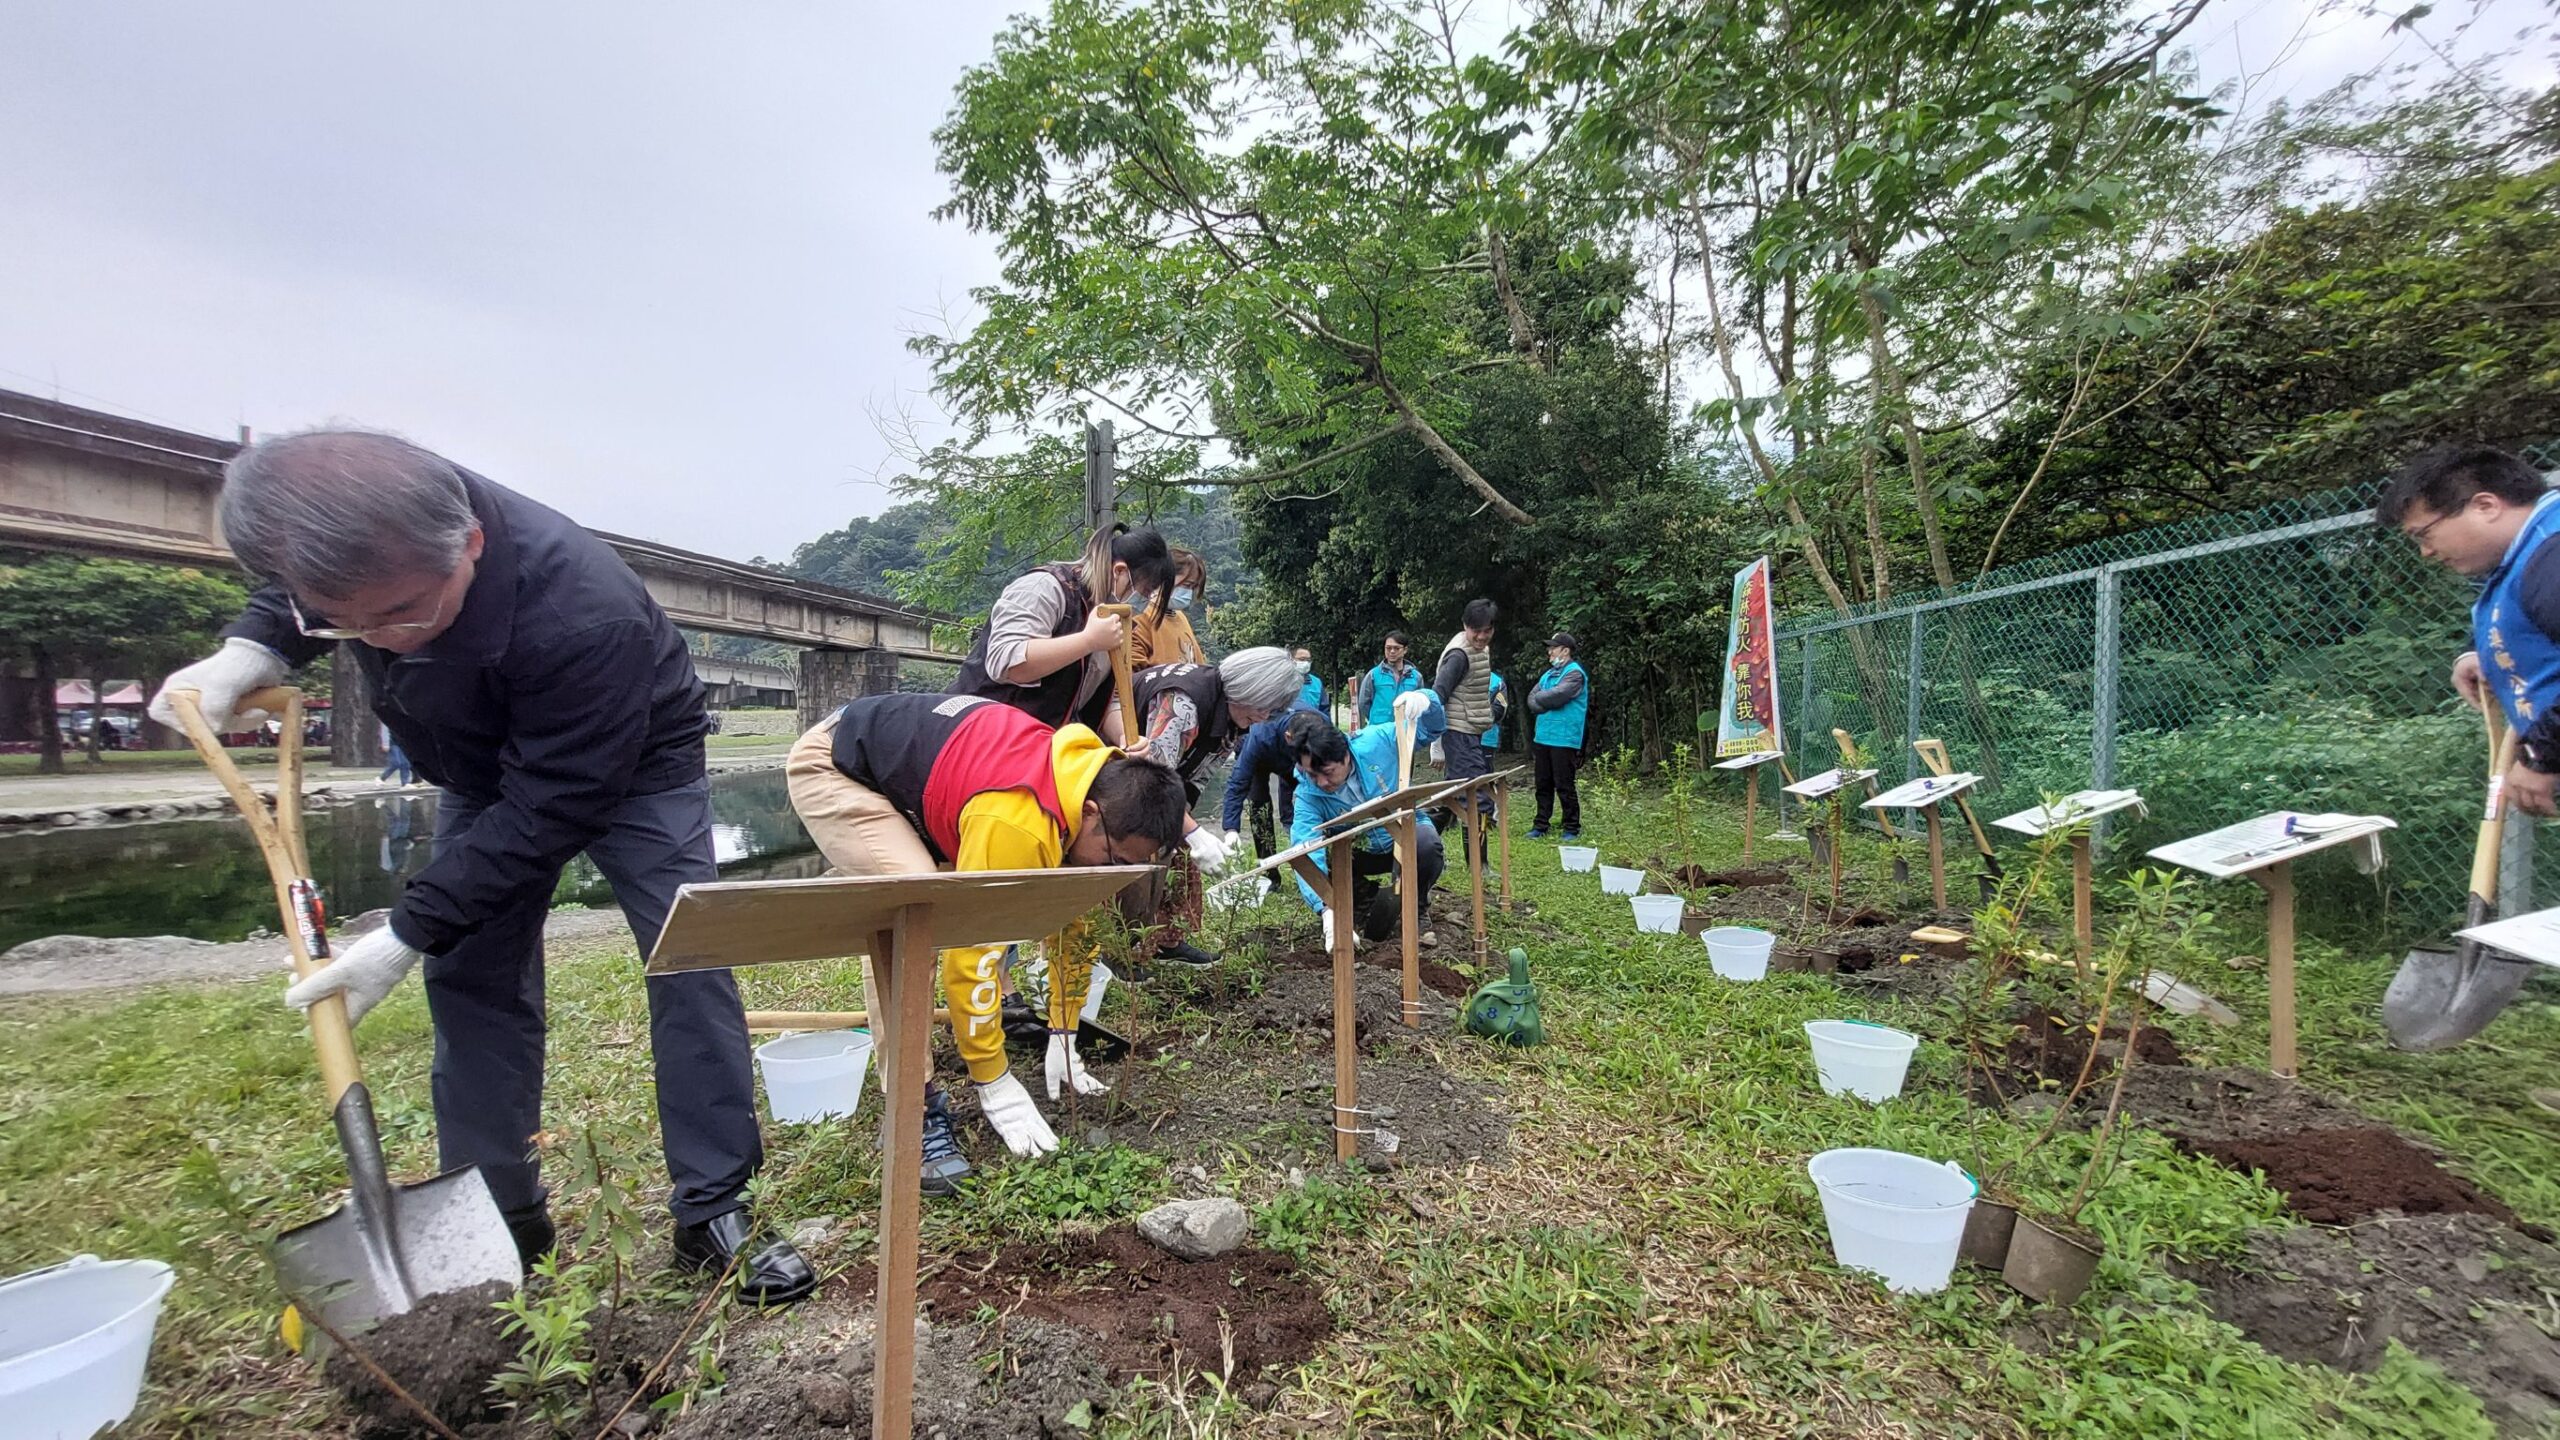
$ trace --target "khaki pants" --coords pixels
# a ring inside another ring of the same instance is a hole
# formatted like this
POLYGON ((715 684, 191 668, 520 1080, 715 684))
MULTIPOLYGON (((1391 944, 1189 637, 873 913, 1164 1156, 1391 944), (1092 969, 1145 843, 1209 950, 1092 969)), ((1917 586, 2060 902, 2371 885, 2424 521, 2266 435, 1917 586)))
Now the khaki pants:
MULTIPOLYGON (((852 876, 929 874, 938 868, 922 837, 887 798, 851 779, 834 765, 832 752, 838 717, 832 715, 804 735, 792 748, 785 768, 792 806, 831 867, 852 876)), ((984 1083, 1002 1077, 1008 1069, 1000 1020, 1002 946, 950 948, 941 952, 941 971, 957 1047, 974 1080, 984 1083)))

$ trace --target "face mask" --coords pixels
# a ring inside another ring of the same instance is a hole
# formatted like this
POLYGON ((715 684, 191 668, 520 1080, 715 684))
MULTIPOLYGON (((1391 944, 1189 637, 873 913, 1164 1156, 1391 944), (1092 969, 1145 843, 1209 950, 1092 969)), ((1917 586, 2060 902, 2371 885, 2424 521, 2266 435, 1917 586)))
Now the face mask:
POLYGON ((1195 591, 1191 587, 1177 586, 1172 591, 1170 605, 1174 610, 1183 610, 1188 608, 1195 598, 1195 591))
POLYGON ((1309 673, 1311 669, 1311 660, 1301 659, 1294 662, 1297 673, 1303 676, 1309 673))

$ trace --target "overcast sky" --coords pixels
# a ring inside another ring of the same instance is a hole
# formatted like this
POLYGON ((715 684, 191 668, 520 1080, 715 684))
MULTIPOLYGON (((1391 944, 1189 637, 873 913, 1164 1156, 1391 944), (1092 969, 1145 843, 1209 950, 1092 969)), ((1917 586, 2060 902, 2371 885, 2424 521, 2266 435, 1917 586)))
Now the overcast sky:
MULTIPOLYGON (((988 243, 926 213, 945 196, 929 143, 959 74, 1023 0, 674 4, 629 0, 389 7, 334 0, 10 0, 0 35, 0 385, 214 434, 346 420, 393 428, 598 527, 733 557, 770 556, 891 501, 875 411, 919 404, 928 375, 903 340, 995 276, 988 243)), ((2298 0, 2220 0, 2194 31, 2211 77, 2259 69, 2302 36, 2276 87, 2304 95, 2386 53, 2383 23, 2298 0)), ((2542 16, 2537 0, 2497 0, 2485 38, 2542 16)), ((1497 34, 1508 6, 1486 0, 1477 22, 1497 34)))

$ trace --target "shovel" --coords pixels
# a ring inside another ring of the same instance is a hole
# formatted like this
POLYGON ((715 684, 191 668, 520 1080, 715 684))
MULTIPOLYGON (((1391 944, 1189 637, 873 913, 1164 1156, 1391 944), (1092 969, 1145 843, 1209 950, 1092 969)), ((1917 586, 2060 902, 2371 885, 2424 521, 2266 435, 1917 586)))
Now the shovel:
MULTIPOLYGON (((2528 974, 2528 963, 2500 956, 2467 938, 2454 950, 2423 948, 2410 950, 2385 992, 2382 1009, 2385 1028, 2395 1048, 2421 1053, 2450 1049, 2484 1030, 2517 994, 2528 974)), ((2517 754, 2517 741, 2493 699, 2482 706, 2491 756, 2485 809, 2475 844, 2465 929, 2486 923, 2496 891, 2504 810, 2503 777, 2517 754)))
MULTIPOLYGON (((275 1244, 275 1266, 290 1300, 322 1321, 323 1332, 350 1337, 415 1307, 425 1297, 499 1281, 520 1286, 523 1272, 516 1245, 482 1175, 468 1166, 417 1183, 393 1184, 388 1175, 370 1097, 358 1066, 342 996, 332 996, 308 1008, 307 1018, 350 1178, 349 1201, 326 1217, 283 1233, 275 1244)), ((243 698, 241 708, 274 712, 284 720, 273 809, 249 786, 206 722, 195 691, 174 691, 170 700, 191 743, 238 806, 265 858, 273 882, 297 978, 313 974, 331 956, 323 908, 303 841, 300 796, 303 702, 299 691, 272 688, 243 698)))

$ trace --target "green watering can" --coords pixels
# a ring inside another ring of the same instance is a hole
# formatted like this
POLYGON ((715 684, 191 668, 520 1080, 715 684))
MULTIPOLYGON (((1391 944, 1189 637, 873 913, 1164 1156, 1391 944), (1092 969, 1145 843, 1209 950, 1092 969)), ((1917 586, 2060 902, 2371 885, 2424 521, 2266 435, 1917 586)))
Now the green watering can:
POLYGON ((1468 1002, 1462 1021, 1465 1032, 1517 1046, 1536 1046, 1546 1044, 1537 989, 1529 977, 1526 950, 1517 947, 1509 950, 1509 978, 1486 983, 1468 1002))

